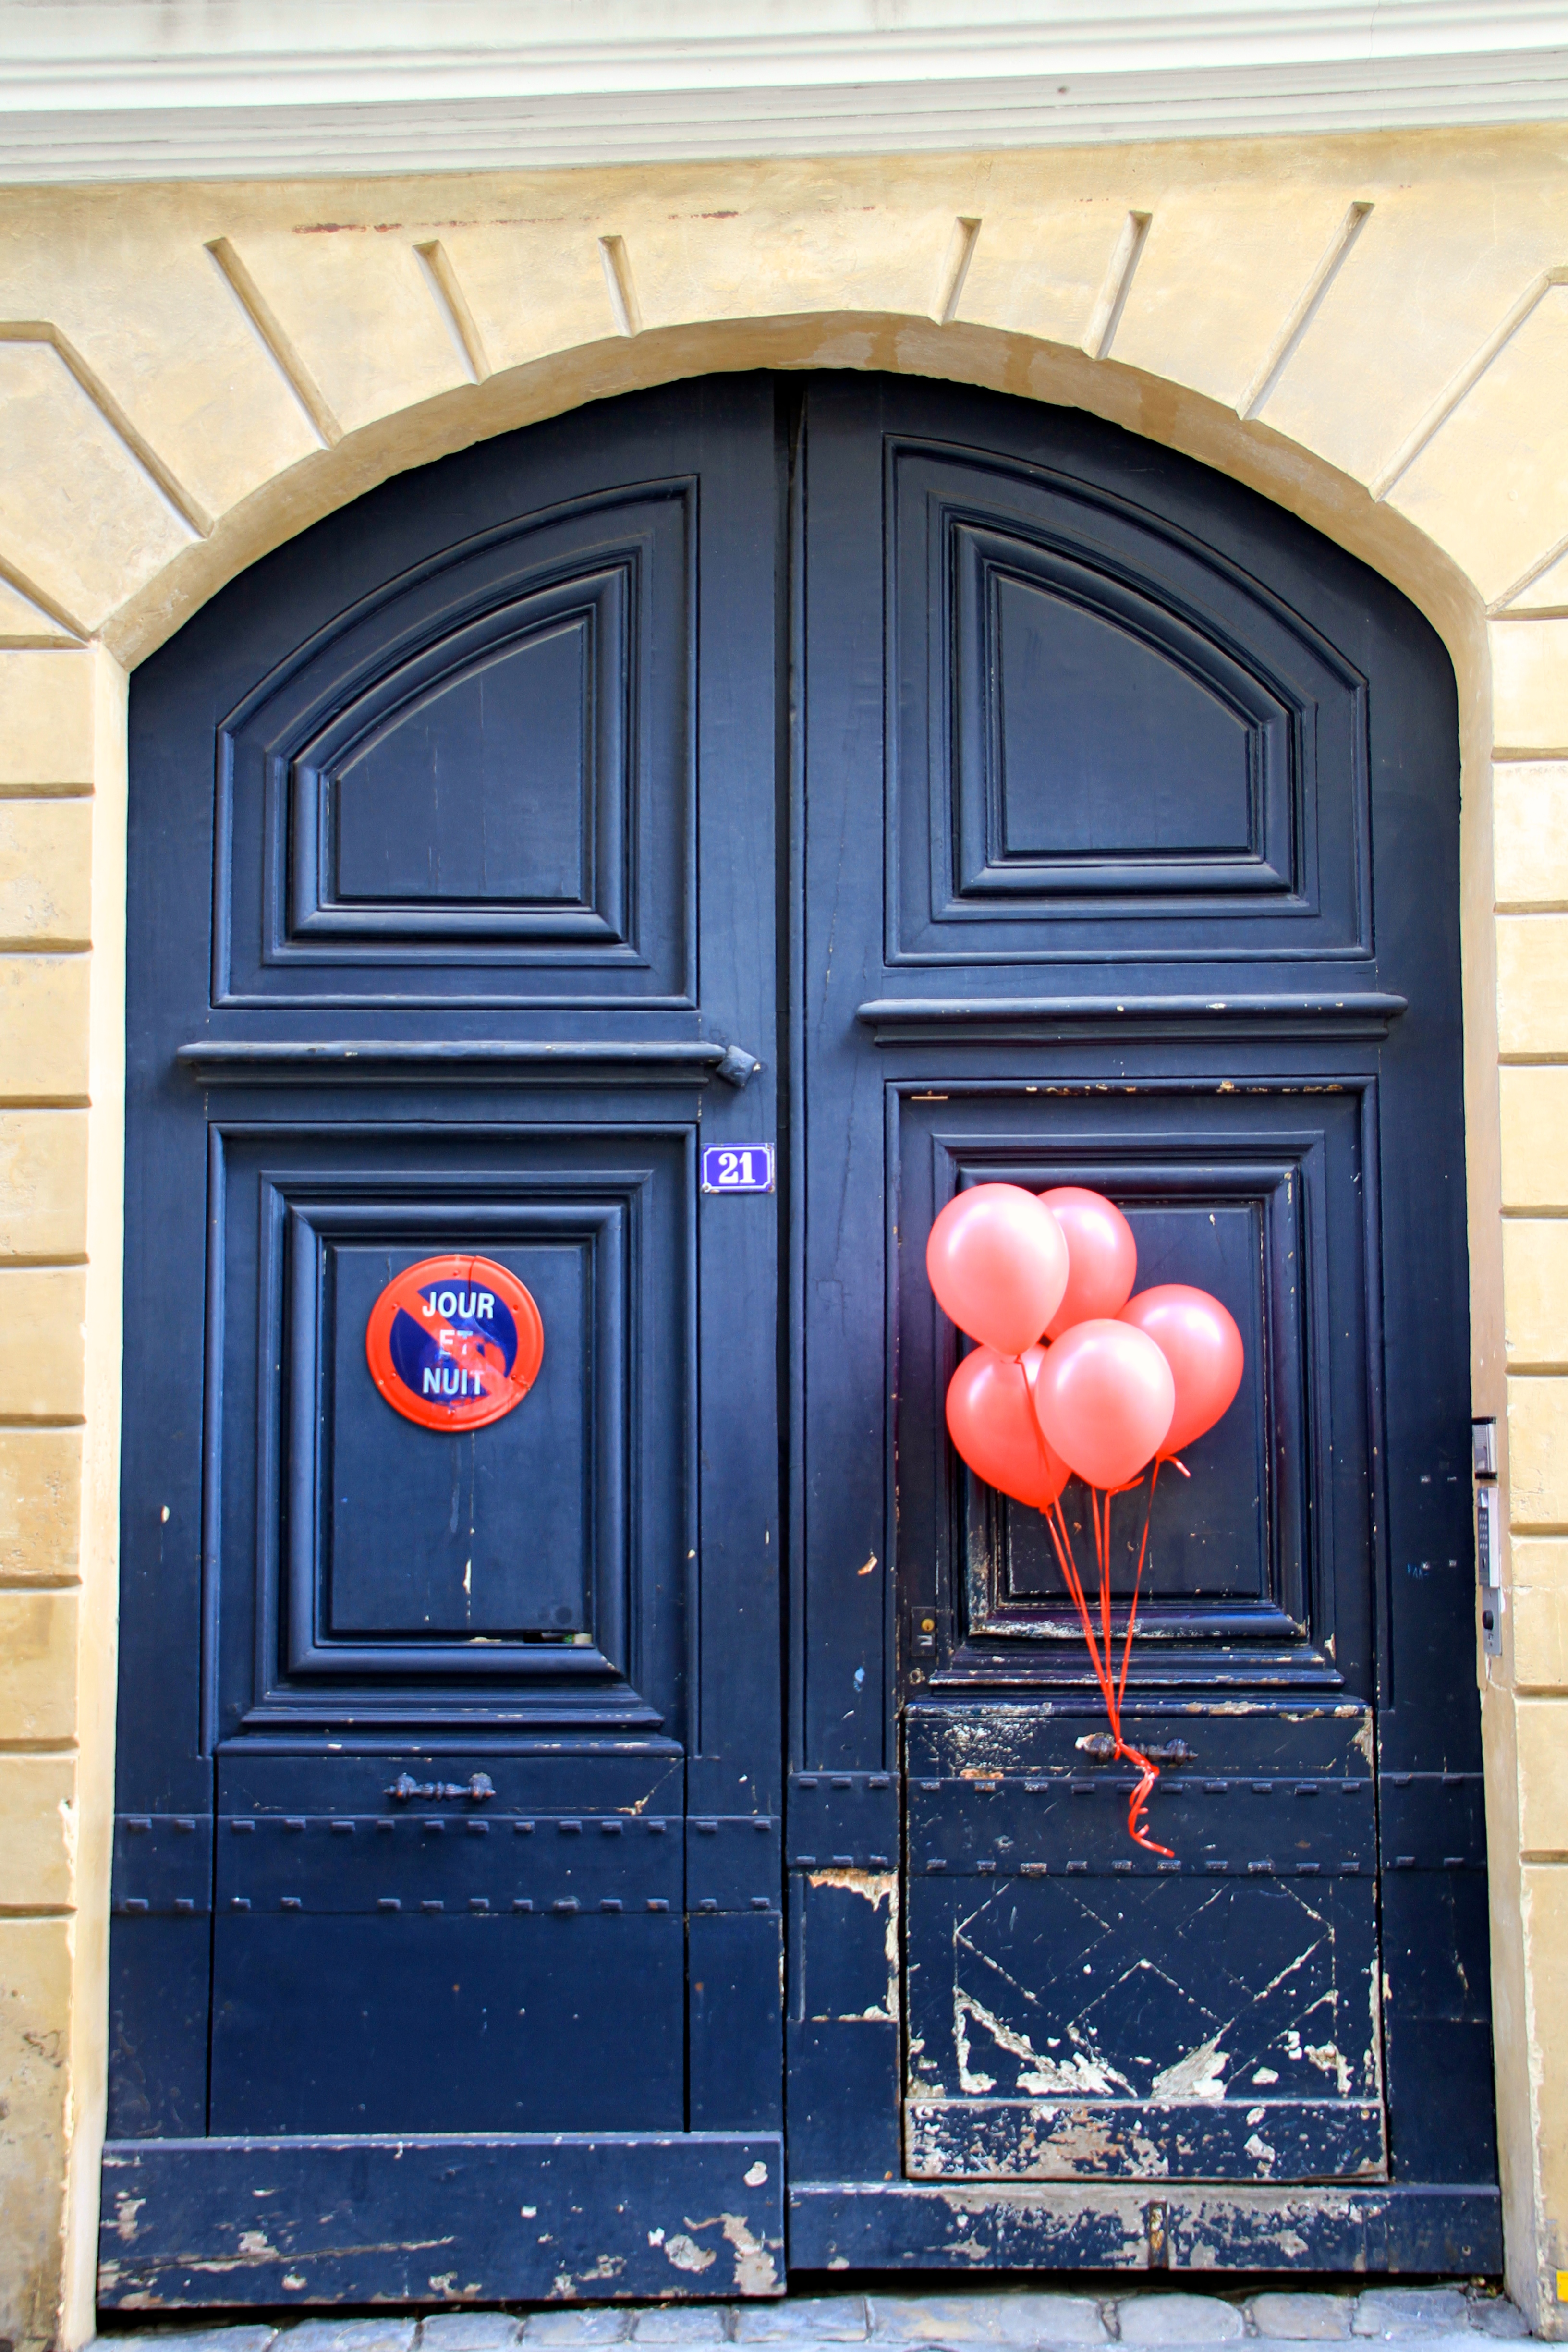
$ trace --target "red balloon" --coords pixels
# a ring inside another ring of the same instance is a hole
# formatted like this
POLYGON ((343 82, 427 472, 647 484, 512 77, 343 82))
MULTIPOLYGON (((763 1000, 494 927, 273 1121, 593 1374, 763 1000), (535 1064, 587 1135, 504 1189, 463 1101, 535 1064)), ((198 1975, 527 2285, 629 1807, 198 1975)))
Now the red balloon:
POLYGON ((1244 1368, 1244 1349, 1238 1325, 1220 1301, 1193 1286, 1171 1284, 1154 1286, 1130 1299, 1117 1318, 1153 1338, 1169 1362, 1175 1381, 1176 1402, 1172 1422, 1158 1450, 1161 1459, 1170 1459, 1216 1424, 1232 1402, 1239 1388, 1244 1368))
POLYGON ((1136 1272, 1136 1246, 1131 1228, 1122 1212, 1103 1195, 1086 1188, 1069 1186, 1048 1191, 1039 1198, 1057 1218, 1066 1240, 1070 1267, 1066 1286, 1052 1318, 1044 1328, 1048 1338, 1054 1339, 1082 1320, 1115 1317, 1130 1297, 1136 1272))
POLYGON ((1157 1343, 1128 1323, 1095 1318, 1074 1326, 1048 1349, 1033 1386, 1035 1407, 1048 1444, 1089 1486, 1117 1488, 1135 1478, 1164 1442, 1175 1409, 1176 1385, 1170 1366, 1157 1343))
POLYGON ((1069 1279, 1068 1250, 1060 1225, 1034 1194, 1009 1183, 984 1183, 959 1192, 940 1213, 931 1229, 926 1250, 927 1274, 937 1300, 955 1324, 972 1338, 1012 1359, 1038 1340, 1059 1304, 1069 1279))
POLYGON ((947 1425, 957 1451, 977 1475, 1019 1501, 1045 1511, 1056 1500, 1070 1475, 1067 1465, 1051 1452, 1036 1418, 1030 1389, 1046 1351, 1031 1346, 1019 1361, 982 1345, 962 1360, 949 1385, 946 1401, 947 1425))

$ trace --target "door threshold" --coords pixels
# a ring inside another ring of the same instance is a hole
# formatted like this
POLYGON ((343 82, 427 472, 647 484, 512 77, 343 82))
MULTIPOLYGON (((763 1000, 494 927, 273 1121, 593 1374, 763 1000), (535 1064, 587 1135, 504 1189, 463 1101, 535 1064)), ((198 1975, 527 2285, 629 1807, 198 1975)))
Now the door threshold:
POLYGON ((789 2198, 789 2260, 796 2270, 1046 2270, 1390 2273, 1493 2275, 1502 2268, 1500 2195, 1496 2186, 1371 2184, 1279 2187, 1143 2183, 1000 2185, 988 2182, 812 2182, 792 2183, 789 2198))
POLYGON ((111 2141, 105 2147, 99 2294, 100 2306, 125 2311, 382 2303, 405 2305, 748 2297, 783 2294, 782 2140, 776 2133, 666 2132, 639 2134, 429 2134, 111 2141))

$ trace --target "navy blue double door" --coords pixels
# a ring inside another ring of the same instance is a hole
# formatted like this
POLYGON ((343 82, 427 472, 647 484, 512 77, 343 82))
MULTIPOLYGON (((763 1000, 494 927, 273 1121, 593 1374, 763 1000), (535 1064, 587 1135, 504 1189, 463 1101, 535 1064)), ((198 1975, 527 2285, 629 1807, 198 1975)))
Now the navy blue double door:
POLYGON ((1233 2260, 1275 2260, 1291 2228, 1313 2260, 1488 2263, 1495 2235, 1468 1499, 1454 693, 1436 641, 1384 584, 1248 495, 1087 420, 936 388, 829 377, 715 380, 591 409, 396 480, 254 568, 138 674, 133 699, 126 1470, 110 2113, 102 2292, 111 2304, 772 2292, 794 2263, 1183 2261, 1222 2206, 1233 2260), (1094 1749, 1095 1692, 1036 1524, 963 1474, 940 1414, 958 1343, 923 1286, 924 1234, 956 1189, 991 1177, 1110 1191, 1134 1223, 1145 1280, 1197 1280, 1228 1298, 1249 1346, 1242 1401, 1159 1497, 1130 1697, 1140 1739, 1179 1757, 1161 1788, 1165 1870, 1124 1841, 1125 1771, 1094 1749), (375 1342, 389 1287, 457 1322, 476 1258, 533 1300, 543 1358, 521 1401, 467 1427, 403 1410, 375 1342))

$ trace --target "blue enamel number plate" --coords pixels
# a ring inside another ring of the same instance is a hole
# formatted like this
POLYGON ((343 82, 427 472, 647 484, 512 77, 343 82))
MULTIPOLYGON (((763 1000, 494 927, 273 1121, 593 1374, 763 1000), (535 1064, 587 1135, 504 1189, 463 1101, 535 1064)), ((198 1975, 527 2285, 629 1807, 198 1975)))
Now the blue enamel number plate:
POLYGON ((769 1192, 774 1189, 774 1148, 767 1142, 706 1147, 702 1154, 702 1190, 712 1193, 769 1192))

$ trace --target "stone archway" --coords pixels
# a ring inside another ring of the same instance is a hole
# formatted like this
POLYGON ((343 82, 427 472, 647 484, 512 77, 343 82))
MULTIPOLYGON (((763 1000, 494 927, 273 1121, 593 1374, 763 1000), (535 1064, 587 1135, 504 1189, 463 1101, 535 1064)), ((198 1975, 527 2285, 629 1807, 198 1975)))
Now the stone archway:
POLYGON ((18 1998, 14 2305, 19 2339, 82 2336, 90 2319, 112 1756, 118 1409, 124 675, 225 579, 379 479, 479 438, 609 394, 718 368, 867 366, 949 378, 1091 410, 1238 477, 1375 564, 1428 613, 1456 662, 1466 743, 1466 996, 1476 1412, 1504 1415, 1504 1297, 1513 1335, 1511 1627, 1486 1681, 1500 2081, 1511 2286, 1549 2332, 1561 2100, 1549 1992, 1568 1836, 1550 1791, 1560 1739, 1556 1580, 1568 1514, 1568 1390, 1556 1331, 1568 1294, 1552 1183, 1564 934, 1549 836, 1568 756, 1568 493, 1557 412, 1565 320, 1560 166, 1544 131, 1264 145, 719 166, 297 186, 26 192, 15 200, 20 257, 0 362, 7 455, 0 479, 0 691, 5 711, 4 1117, 25 1196, 0 1293, 35 1344, 0 1401, 3 1611, 17 1663, 1 1823, 26 1857, 4 1941, 18 1998))

